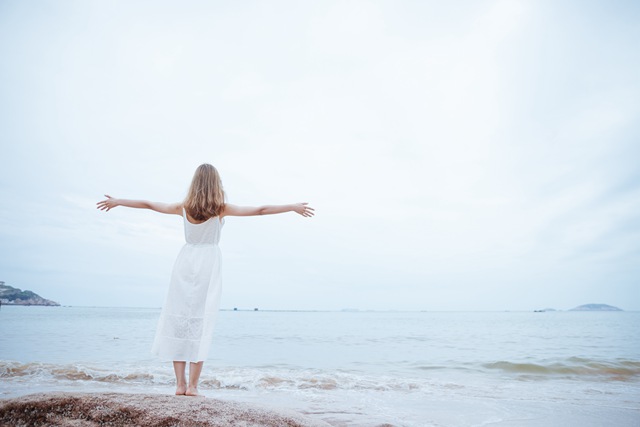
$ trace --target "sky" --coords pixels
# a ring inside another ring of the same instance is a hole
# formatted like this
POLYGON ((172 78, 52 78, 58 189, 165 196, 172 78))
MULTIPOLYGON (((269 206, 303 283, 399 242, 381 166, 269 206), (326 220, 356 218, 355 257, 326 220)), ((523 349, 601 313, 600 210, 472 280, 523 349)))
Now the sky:
POLYGON ((223 257, 223 308, 407 310, 501 310, 568 309, 586 303, 603 303, 640 311, 640 41, 640 3, 631 1, 271 1, 37 1, 0 0, 0 280, 66 305, 160 307, 165 299, 172 265, 184 241, 181 218, 119 207, 107 213, 94 209, 103 195, 177 203, 183 199, 196 166, 210 162, 220 171, 229 204, 255 205, 309 202, 317 211, 311 220, 292 213, 252 218, 227 218, 221 241, 223 257))

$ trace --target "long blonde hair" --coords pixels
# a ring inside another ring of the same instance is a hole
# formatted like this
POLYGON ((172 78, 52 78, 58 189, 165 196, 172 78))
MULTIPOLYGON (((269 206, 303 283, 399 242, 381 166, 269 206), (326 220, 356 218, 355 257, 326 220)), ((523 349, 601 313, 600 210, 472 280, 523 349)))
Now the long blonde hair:
POLYGON ((183 203, 186 211, 192 218, 198 221, 205 221, 212 217, 220 216, 225 206, 225 196, 220 176, 215 167, 209 164, 202 164, 196 169, 187 195, 183 203))

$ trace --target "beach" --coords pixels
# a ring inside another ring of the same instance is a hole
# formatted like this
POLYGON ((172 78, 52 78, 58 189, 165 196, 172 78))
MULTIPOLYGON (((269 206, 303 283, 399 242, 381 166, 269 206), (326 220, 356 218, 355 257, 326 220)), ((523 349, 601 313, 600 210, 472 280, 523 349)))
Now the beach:
MULTIPOLYGON (((483 425, 513 427, 558 426, 566 427, 635 426, 640 418, 640 312, 587 313, 583 312, 296 312, 264 311, 221 311, 209 359, 205 361, 199 391, 214 408, 222 402, 232 407, 255 407, 281 414, 295 412, 306 422, 320 422, 336 427, 471 427, 483 425)), ((182 410, 179 405, 203 403, 173 396, 175 385, 171 363, 154 358, 149 351, 160 309, 73 307, 2 307, 0 314, 0 397, 3 403, 16 399, 34 402, 64 395, 82 395, 84 399, 98 399, 115 394, 126 400, 149 399, 178 406, 165 405, 169 419, 182 410)), ((60 407, 55 399, 44 406, 60 407)))

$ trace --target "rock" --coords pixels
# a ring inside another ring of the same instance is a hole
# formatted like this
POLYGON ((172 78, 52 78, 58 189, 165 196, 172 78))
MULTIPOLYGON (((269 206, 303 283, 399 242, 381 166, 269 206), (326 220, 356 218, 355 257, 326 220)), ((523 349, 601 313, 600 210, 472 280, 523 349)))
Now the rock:
POLYGON ((27 290, 23 291, 20 289, 5 285, 6 282, 0 281, 0 303, 4 305, 27 305, 50 306, 59 306, 59 303, 46 299, 31 291, 27 290))
POLYGON ((269 409, 247 404, 200 397, 175 396, 152 394, 100 393, 60 393, 38 393, 8 400, 0 400, 0 425, 21 426, 73 426, 90 427, 107 425, 117 427, 131 426, 212 427, 234 426, 251 427, 331 427, 326 422, 309 418, 295 411, 269 409))
POLYGON ((569 311, 623 311, 623 310, 617 307, 612 306, 605 304, 586 304, 574 308, 569 311))

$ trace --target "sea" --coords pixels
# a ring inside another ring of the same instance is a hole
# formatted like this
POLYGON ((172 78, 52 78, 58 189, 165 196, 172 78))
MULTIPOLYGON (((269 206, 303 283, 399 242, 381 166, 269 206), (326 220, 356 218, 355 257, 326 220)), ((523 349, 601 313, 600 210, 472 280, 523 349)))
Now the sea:
MULTIPOLYGON (((222 310, 219 315, 215 337, 201 376, 200 392, 206 397, 251 403, 276 409, 289 408, 336 426, 418 426, 422 427, 511 426, 640 426, 640 312, 414 312, 392 311, 284 311, 222 310)), ((0 307, 0 398, 7 399, 37 392, 59 391, 148 393, 173 394, 175 388, 172 364, 153 357, 150 350, 160 310, 148 308, 62 307, 5 306, 0 307)))

